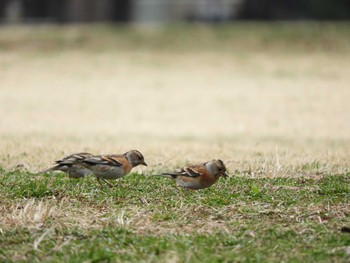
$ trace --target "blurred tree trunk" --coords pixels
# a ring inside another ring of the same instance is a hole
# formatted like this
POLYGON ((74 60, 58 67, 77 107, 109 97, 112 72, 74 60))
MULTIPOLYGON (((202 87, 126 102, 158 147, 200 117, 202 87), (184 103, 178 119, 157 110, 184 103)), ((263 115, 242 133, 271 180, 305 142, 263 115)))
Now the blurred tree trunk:
POLYGON ((83 22, 108 21, 113 20, 115 0, 70 0, 68 1, 66 0, 65 5, 65 22, 83 22))
POLYGON ((22 19, 23 10, 22 1, 20 0, 9 0, 8 2, 7 0, 7 5, 5 5, 5 21, 9 23, 17 23, 21 21, 22 19))
POLYGON ((126 22, 130 21, 131 17, 132 5, 133 0, 116 0, 114 1, 113 2, 112 14, 112 18, 114 21, 121 22, 126 22))
POLYGON ((66 1, 66 5, 65 9, 66 19, 68 22, 81 22, 85 20, 86 18, 86 6, 89 4, 88 1, 82 0, 69 0, 71 1, 66 1))

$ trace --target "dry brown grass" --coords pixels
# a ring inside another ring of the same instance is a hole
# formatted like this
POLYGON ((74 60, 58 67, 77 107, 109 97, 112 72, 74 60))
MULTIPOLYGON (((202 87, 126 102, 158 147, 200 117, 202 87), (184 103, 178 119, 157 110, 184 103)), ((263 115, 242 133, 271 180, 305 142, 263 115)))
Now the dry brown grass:
POLYGON ((171 213, 176 214, 176 219, 156 219, 155 214, 169 213, 161 202, 159 211, 151 204, 144 203, 142 208, 139 203, 122 208, 104 203, 99 204, 79 201, 71 197, 64 197, 60 199, 51 198, 44 201, 33 199, 20 201, 16 204, 4 203, 0 206, 1 212, 0 217, 3 229, 9 229, 24 228, 32 230, 53 229, 66 229, 78 227, 83 230, 96 230, 109 227, 114 228, 126 228, 138 234, 147 234, 160 235, 174 233, 179 234, 224 232, 229 233, 235 232, 238 227, 242 228, 248 221, 267 217, 270 224, 279 224, 287 222, 295 225, 293 230, 297 232, 305 226, 298 228, 298 223, 311 222, 321 226, 331 220, 339 219, 345 221, 350 212, 349 206, 345 204, 330 205, 325 203, 309 204, 302 206, 292 206, 286 209, 283 205, 277 206, 263 202, 256 201, 252 203, 254 209, 248 212, 248 205, 246 201, 237 201, 233 204, 222 207, 216 207, 194 204, 184 204, 183 200, 179 200, 175 207, 171 207, 171 213))
POLYGON ((11 36, 7 28, 2 40, 7 45, 14 44, 13 48, 6 47, 0 54, 0 165, 6 169, 13 169, 19 165, 33 171, 48 167, 54 160, 72 152, 87 151, 98 153, 122 152, 134 148, 140 149, 155 170, 162 169, 163 164, 170 168, 189 161, 204 161, 211 158, 221 158, 227 161, 230 170, 270 176, 290 176, 299 173, 303 165, 314 161, 319 163, 324 172, 337 173, 348 169, 350 144, 349 100, 350 96, 350 53, 346 48, 340 52, 320 50, 302 50, 286 52, 262 47, 256 50, 220 50, 220 46, 194 52, 160 51, 132 47, 119 49, 112 46, 99 50, 59 48, 43 52, 39 49, 16 47, 16 37, 28 34, 28 30, 14 29, 15 40, 4 41, 11 36))

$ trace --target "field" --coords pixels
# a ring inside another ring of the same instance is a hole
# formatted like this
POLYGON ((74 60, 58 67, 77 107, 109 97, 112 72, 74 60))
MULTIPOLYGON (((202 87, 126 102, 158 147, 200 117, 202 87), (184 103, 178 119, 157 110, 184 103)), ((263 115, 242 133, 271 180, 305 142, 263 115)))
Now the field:
POLYGON ((216 26, 184 25, 157 27, 115 27, 107 25, 71 26, 8 26, 0 29, 0 261, 100 262, 348 262, 350 258, 350 102, 350 23, 306 23, 240 23, 216 26), (139 149, 144 155, 149 167, 133 169, 133 173, 121 179, 115 189, 101 188, 93 177, 76 180, 67 178, 64 174, 36 174, 66 154, 83 151, 97 153, 122 153, 131 149, 139 149), (152 175, 194 162, 202 162, 219 157, 227 164, 230 176, 229 180, 221 180, 211 188, 198 191, 186 191, 179 188, 172 181, 152 175))

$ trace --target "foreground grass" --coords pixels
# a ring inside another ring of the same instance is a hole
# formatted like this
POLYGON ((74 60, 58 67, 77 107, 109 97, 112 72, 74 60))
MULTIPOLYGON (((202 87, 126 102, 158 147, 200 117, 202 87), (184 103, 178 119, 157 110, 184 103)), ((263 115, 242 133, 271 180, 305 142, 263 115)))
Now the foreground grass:
POLYGON ((0 260, 5 261, 44 261, 97 262, 101 261, 162 262, 236 262, 246 261, 273 262, 289 261, 346 262, 349 258, 350 234, 345 231, 350 225, 350 209, 348 205, 350 195, 349 174, 344 174, 329 176, 323 175, 313 179, 295 178, 253 178, 237 175, 226 181, 222 180, 212 188, 199 191, 183 191, 166 179, 133 174, 119 181, 119 186, 113 189, 100 189, 93 178, 86 178, 82 180, 70 180, 61 174, 39 176, 21 172, 8 172, 2 171, 0 179, 1 211, 0 260))

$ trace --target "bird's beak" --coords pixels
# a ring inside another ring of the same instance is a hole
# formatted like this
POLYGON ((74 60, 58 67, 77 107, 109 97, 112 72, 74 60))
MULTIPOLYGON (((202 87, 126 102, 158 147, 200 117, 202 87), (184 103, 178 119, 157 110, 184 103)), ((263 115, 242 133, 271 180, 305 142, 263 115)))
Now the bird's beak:
POLYGON ((146 162, 144 161, 140 163, 142 164, 140 165, 148 166, 146 162))
POLYGON ((228 174, 225 172, 220 173, 222 174, 222 175, 225 179, 228 178, 228 174))

